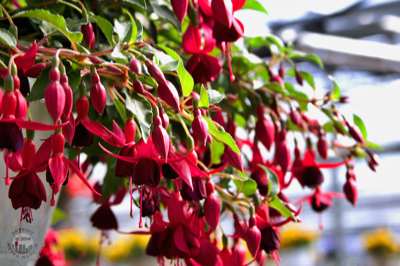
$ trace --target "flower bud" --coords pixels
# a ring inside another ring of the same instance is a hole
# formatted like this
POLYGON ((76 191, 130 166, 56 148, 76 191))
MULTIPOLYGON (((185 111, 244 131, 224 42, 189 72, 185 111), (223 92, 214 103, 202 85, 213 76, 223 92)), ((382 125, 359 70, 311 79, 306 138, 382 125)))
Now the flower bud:
POLYGON ((343 191, 345 195, 347 200, 354 206, 356 205, 358 197, 358 194, 357 187, 356 187, 354 179, 347 179, 344 185, 343 186, 343 191))
POLYGON ((301 72, 299 72, 296 68, 295 73, 295 78, 297 83, 301 86, 303 86, 304 82, 303 78, 301 74, 301 72))
POLYGON ((171 4, 174 12, 179 21, 182 23, 183 20, 187 13, 188 6, 189 4, 189 0, 171 0, 171 4))
POLYGON ((328 143, 324 134, 319 134, 319 137, 317 145, 317 149, 319 154, 322 158, 326 160, 328 157, 328 143))
POLYGON ((1 111, 4 117, 8 117, 15 116, 17 105, 17 98, 14 92, 12 91, 7 91, 3 96, 2 100, 1 111))
POLYGON ((275 126, 273 122, 265 117, 264 114, 264 108, 260 105, 257 109, 257 121, 255 131, 255 135, 256 139, 260 141, 264 145, 267 150, 271 150, 270 149, 272 145, 275 141, 275 126))
POLYGON ((284 130, 279 133, 279 138, 277 141, 274 158, 274 162, 279 165, 284 173, 288 170, 289 166, 291 163, 291 154, 287 143, 285 137, 286 139, 286 131, 284 130))
POLYGON ((64 90, 65 96, 65 104, 62 116, 64 119, 68 119, 70 116, 72 112, 73 102, 73 92, 69 84, 68 79, 68 77, 65 73, 61 75, 60 81, 62 86, 64 90))
POLYGON ((215 230, 219 223, 220 218, 221 204, 220 200, 219 199, 214 192, 207 197, 207 198, 204 204, 204 210, 205 218, 208 224, 211 228, 211 230, 215 230))
POLYGON ((26 117, 28 110, 28 106, 27 102, 25 98, 22 94, 20 90, 18 89, 19 90, 14 90, 14 92, 16 96, 17 103, 15 115, 16 118, 22 118, 22 119, 26 117))
POLYGON ((208 126, 206 122, 204 120, 201 114, 200 110, 196 109, 198 110, 195 110, 195 115, 194 119, 192 123, 192 133, 196 146, 201 147, 205 147, 208 141, 210 141, 210 136, 208 132, 208 126))
POLYGON ((129 68, 130 66, 130 71, 131 71, 136 74, 139 75, 143 74, 142 73, 142 68, 141 64, 139 60, 133 57, 130 62, 129 68))
POLYGON ((180 110, 179 96, 178 92, 175 87, 171 82, 167 81, 163 83, 159 83, 157 93, 158 93, 158 97, 162 99, 164 101, 176 111, 179 112, 180 110))
POLYGON ((81 31, 83 35, 84 39, 84 41, 88 47, 89 49, 93 49, 95 45, 96 39, 95 34, 93 28, 93 26, 90 22, 81 26, 81 31))
POLYGON ((160 117, 156 116, 154 120, 154 128, 152 134, 152 139, 155 147, 163 159, 167 160, 170 144, 170 139, 168 134, 164 128, 162 126, 162 122, 160 117))
POLYGON ((106 98, 107 98, 105 89, 96 70, 95 70, 92 77, 92 85, 90 93, 90 97, 92 105, 98 114, 102 114, 106 105, 106 98))
POLYGON ((211 6, 213 15, 213 18, 218 22, 224 25, 229 28, 231 27, 233 20, 233 9, 232 0, 212 0, 211 6))
POLYGON ((301 128, 303 127, 303 120, 301 115, 298 110, 292 109, 291 108, 289 115, 292 122, 296 125, 301 128))
POLYGON ((58 70, 54 68, 50 71, 50 83, 46 89, 45 94, 45 101, 47 109, 54 122, 58 121, 60 118, 63 112, 65 105, 65 93, 63 88, 59 81, 60 79, 60 74, 58 70))
MULTIPOLYGON (((246 242, 248 248, 253 257, 255 257, 260 247, 261 239, 261 233, 257 226, 253 223, 251 226, 249 222, 249 227, 245 233, 243 237, 246 242)), ((254 219, 253 216, 251 219, 255 220, 254 219)))
POLYGON ((87 117, 89 112, 89 102, 87 97, 85 96, 81 96, 76 102, 76 108, 78 116, 78 119, 82 119, 87 117))
POLYGON ((347 120, 345 120, 345 123, 348 129, 350 136, 356 141, 360 143, 364 143, 364 141, 363 137, 359 131, 353 126, 349 124, 347 120))

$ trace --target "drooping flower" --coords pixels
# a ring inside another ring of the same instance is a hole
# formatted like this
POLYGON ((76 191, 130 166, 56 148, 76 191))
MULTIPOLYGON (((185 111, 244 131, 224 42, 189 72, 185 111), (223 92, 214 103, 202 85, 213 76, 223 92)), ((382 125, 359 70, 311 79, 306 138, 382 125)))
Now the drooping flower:
POLYGON ((194 119, 192 123, 192 133, 196 146, 201 148, 206 146, 207 144, 211 139, 211 138, 208 132, 208 126, 206 122, 203 118, 199 109, 194 110, 194 119))
POLYGON ((258 140, 269 150, 274 142, 275 142, 275 126, 273 122, 265 117, 264 112, 264 108, 263 106, 259 106, 258 108, 257 106, 257 120, 255 132, 255 138, 258 140))
POLYGON ((108 204, 102 204, 92 215, 90 219, 91 222, 94 227, 100 230, 117 230, 118 228, 118 223, 114 213, 108 204))
POLYGON ((92 81, 90 93, 90 97, 92 105, 95 110, 98 114, 102 114, 106 105, 106 98, 107 98, 105 89, 96 70, 94 70, 92 77, 92 81))
POLYGON ((10 186, 8 196, 11 200, 12 205, 14 209, 22 208, 26 207, 30 208, 37 209, 41 206, 42 200, 44 203, 47 199, 46 192, 44 185, 36 173, 29 171, 24 171, 17 175, 12 182, 10 186))
POLYGON ((218 58, 211 56, 202 54, 198 54, 192 56, 188 61, 186 67, 193 77, 196 83, 202 83, 204 84, 210 82, 215 81, 219 75, 221 71, 221 64, 218 58))
POLYGON ((57 68, 53 68, 50 72, 50 83, 47 87, 45 91, 45 101, 47 109, 54 122, 56 122, 60 119, 65 107, 65 92, 63 87, 60 82, 60 73, 57 68))
POLYGON ((96 43, 96 39, 95 34, 93 29, 93 25, 89 22, 86 24, 81 25, 81 31, 83 35, 85 43, 90 48, 88 49, 93 49, 96 43))
POLYGON ((211 5, 212 10, 213 14, 213 18, 220 23, 224 25, 229 28, 230 28, 233 22, 233 7, 232 0, 212 0, 211 5))
POLYGON ((203 23, 197 26, 190 25, 183 36, 182 44, 185 52, 191 54, 206 54, 212 51, 216 45, 212 30, 210 26, 205 23, 203 23))

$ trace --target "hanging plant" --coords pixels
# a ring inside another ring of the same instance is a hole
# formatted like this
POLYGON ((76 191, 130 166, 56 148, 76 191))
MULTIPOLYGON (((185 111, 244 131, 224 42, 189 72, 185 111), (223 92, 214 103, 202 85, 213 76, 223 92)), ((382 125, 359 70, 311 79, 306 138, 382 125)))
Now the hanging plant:
POLYGON ((130 234, 150 234, 150 239, 145 253, 158 258, 180 260, 189 265, 231 265, 234 258, 237 266, 247 264, 238 240, 244 240, 254 260, 261 264, 268 256, 279 261, 280 229, 285 223, 297 222, 304 203, 320 214, 331 206, 335 197, 345 197, 353 206, 358 201, 353 159, 362 156, 373 171, 378 164, 362 120, 355 115, 353 121, 341 114, 337 106, 348 101, 335 81, 329 81, 332 88, 322 97, 312 74, 304 70, 301 62, 311 62, 323 70, 323 64, 317 55, 300 53, 291 45, 272 35, 253 38, 243 37, 246 29, 236 15, 239 10, 248 8, 266 12, 258 1, 208 0, 155 1, 151 0, 83 1, 66 1, 3 1, 1 6, 0 55, 1 92, 0 97, 0 143, 7 169, 5 182, 9 187, 9 197, 13 207, 21 212, 21 222, 29 222, 36 218, 30 212, 44 204, 55 204, 57 195, 70 178, 78 178, 92 191, 93 200, 100 206, 89 219, 95 227, 104 232, 111 230, 121 231, 111 206, 120 204, 125 196, 130 198, 132 216, 140 216, 139 229, 130 234), (322 185, 326 179, 322 168, 347 168, 343 193, 324 191, 322 185), (311 194, 300 201, 288 198, 285 191, 297 182, 311 194), (95 185, 90 179, 91 169, 99 162, 106 164, 106 179, 95 185), (39 121, 31 107, 33 102, 40 102, 48 111, 48 122, 39 121), (234 234, 223 231, 224 223, 234 223, 234 234), (50 136, 44 140, 34 136, 37 131, 47 131, 50 136), (268 59, 257 56, 260 47, 267 51, 268 59), (342 138, 352 140, 352 145, 341 145, 342 138), (46 173, 46 183, 38 177, 40 173, 46 173), (46 195, 45 186, 51 187, 52 195, 46 195), (132 212, 135 204, 141 212, 132 212), (243 46, 235 42, 244 38, 243 46))

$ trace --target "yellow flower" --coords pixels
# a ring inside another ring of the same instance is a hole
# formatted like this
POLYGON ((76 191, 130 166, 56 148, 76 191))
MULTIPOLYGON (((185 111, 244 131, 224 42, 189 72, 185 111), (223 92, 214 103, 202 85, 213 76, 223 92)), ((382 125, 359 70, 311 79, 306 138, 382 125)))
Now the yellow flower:
POLYGON ((393 254, 397 252, 399 248, 394 235, 390 230, 381 228, 370 232, 365 233, 363 236, 363 245, 365 250, 369 253, 375 255, 388 255, 393 254))
POLYGON ((281 247, 282 249, 299 247, 308 245, 315 241, 318 237, 318 233, 314 231, 305 229, 303 228, 298 225, 289 225, 284 228, 281 233, 281 247))

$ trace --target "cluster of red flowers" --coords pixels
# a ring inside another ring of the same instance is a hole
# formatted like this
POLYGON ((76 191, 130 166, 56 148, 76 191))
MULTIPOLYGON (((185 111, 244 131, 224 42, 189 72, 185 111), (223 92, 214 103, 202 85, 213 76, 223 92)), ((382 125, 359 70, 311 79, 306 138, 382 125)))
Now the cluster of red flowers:
MULTIPOLYGON (((28 48, 21 45, 11 50, 8 67, 0 68, 0 73, 4 81, 4 90, 0 90, 0 147, 4 152, 4 161, 7 167, 5 181, 9 188, 9 197, 14 208, 21 209, 21 219, 30 222, 32 218, 31 209, 38 209, 47 198, 45 186, 38 174, 44 172, 51 191, 50 204, 55 205, 55 196, 68 181, 69 177, 77 176, 93 192, 93 201, 100 205, 90 218, 92 225, 102 231, 113 230, 119 231, 119 225, 111 207, 121 203, 126 195, 130 196, 131 213, 133 217, 133 203, 139 207, 140 229, 131 234, 152 234, 146 250, 148 255, 155 256, 162 262, 164 258, 182 260, 188 265, 247 265, 245 253, 240 243, 243 239, 255 261, 262 265, 268 256, 279 261, 279 228, 288 222, 297 221, 305 201, 318 213, 331 206, 333 197, 346 197, 354 206, 358 199, 351 153, 345 155, 343 161, 332 163, 317 163, 316 152, 324 160, 328 159, 329 144, 324 127, 291 104, 289 110, 283 109, 274 93, 267 101, 260 100, 247 117, 245 134, 238 134, 236 118, 223 105, 211 104, 209 110, 200 104, 202 96, 198 88, 205 89, 221 76, 224 64, 212 53, 218 47, 225 58, 231 84, 241 79, 233 74, 230 46, 244 35, 243 24, 233 15, 244 6, 246 0, 171 0, 172 8, 180 22, 190 15, 190 23, 183 34, 182 49, 189 56, 186 65, 195 82, 195 90, 184 96, 173 77, 161 68, 143 48, 151 46, 143 42, 137 43, 137 49, 129 56, 129 66, 108 60, 108 50, 95 53, 97 36, 91 23, 87 21, 80 27, 87 53, 71 49, 55 49, 46 47, 46 40, 34 42, 28 48), (47 70, 49 78, 42 97, 53 123, 47 124, 31 120, 27 95, 31 93, 29 83, 19 81, 42 76, 47 70), (98 161, 105 162, 114 179, 127 180, 109 194, 103 195, 105 184, 90 184, 87 178, 98 161), (321 191, 325 176, 321 169, 343 166, 347 167, 346 181, 342 193, 321 191), (311 195, 293 204, 285 194, 285 190, 296 180, 301 186, 312 190, 311 195), (305 153, 301 152, 295 139, 295 145, 288 144, 295 138, 290 133, 289 122, 305 133, 305 153), (143 100, 148 103, 151 115, 149 130, 146 136, 139 117, 145 117, 143 100), (68 75, 72 62, 81 83, 73 89, 68 75), (48 131, 52 134, 35 146, 33 139, 36 131, 48 131), (249 193, 241 190, 241 185, 232 188, 232 183, 237 182, 243 185, 244 179, 257 187, 249 193), (128 103, 131 97, 140 97, 134 109, 117 106, 116 101, 128 103), (224 233, 220 220, 223 213, 226 224, 232 223, 233 234, 224 233), (109 113, 110 107, 126 114, 126 119, 114 119, 109 113), (213 160, 212 146, 221 144, 219 160, 213 160), (79 152, 87 152, 88 157, 84 162, 80 162, 79 152), (250 147, 250 152, 240 155, 246 146, 250 147), (147 229, 143 229, 143 217, 147 223, 147 229), (9 169, 17 174, 10 177, 9 169), (145 77, 153 81, 145 83, 145 77)), ((352 138, 356 146, 364 148, 365 140, 361 133, 343 117, 336 115, 337 131, 352 138)), ((270 84, 283 86, 287 76, 282 63, 276 75, 271 67, 265 64, 270 84)), ((365 148, 369 166, 374 170, 377 165, 375 155, 365 148)), ((43 260, 57 258, 45 247, 41 253, 43 260)), ((303 86, 303 78, 296 68, 295 78, 299 86, 303 86)))

